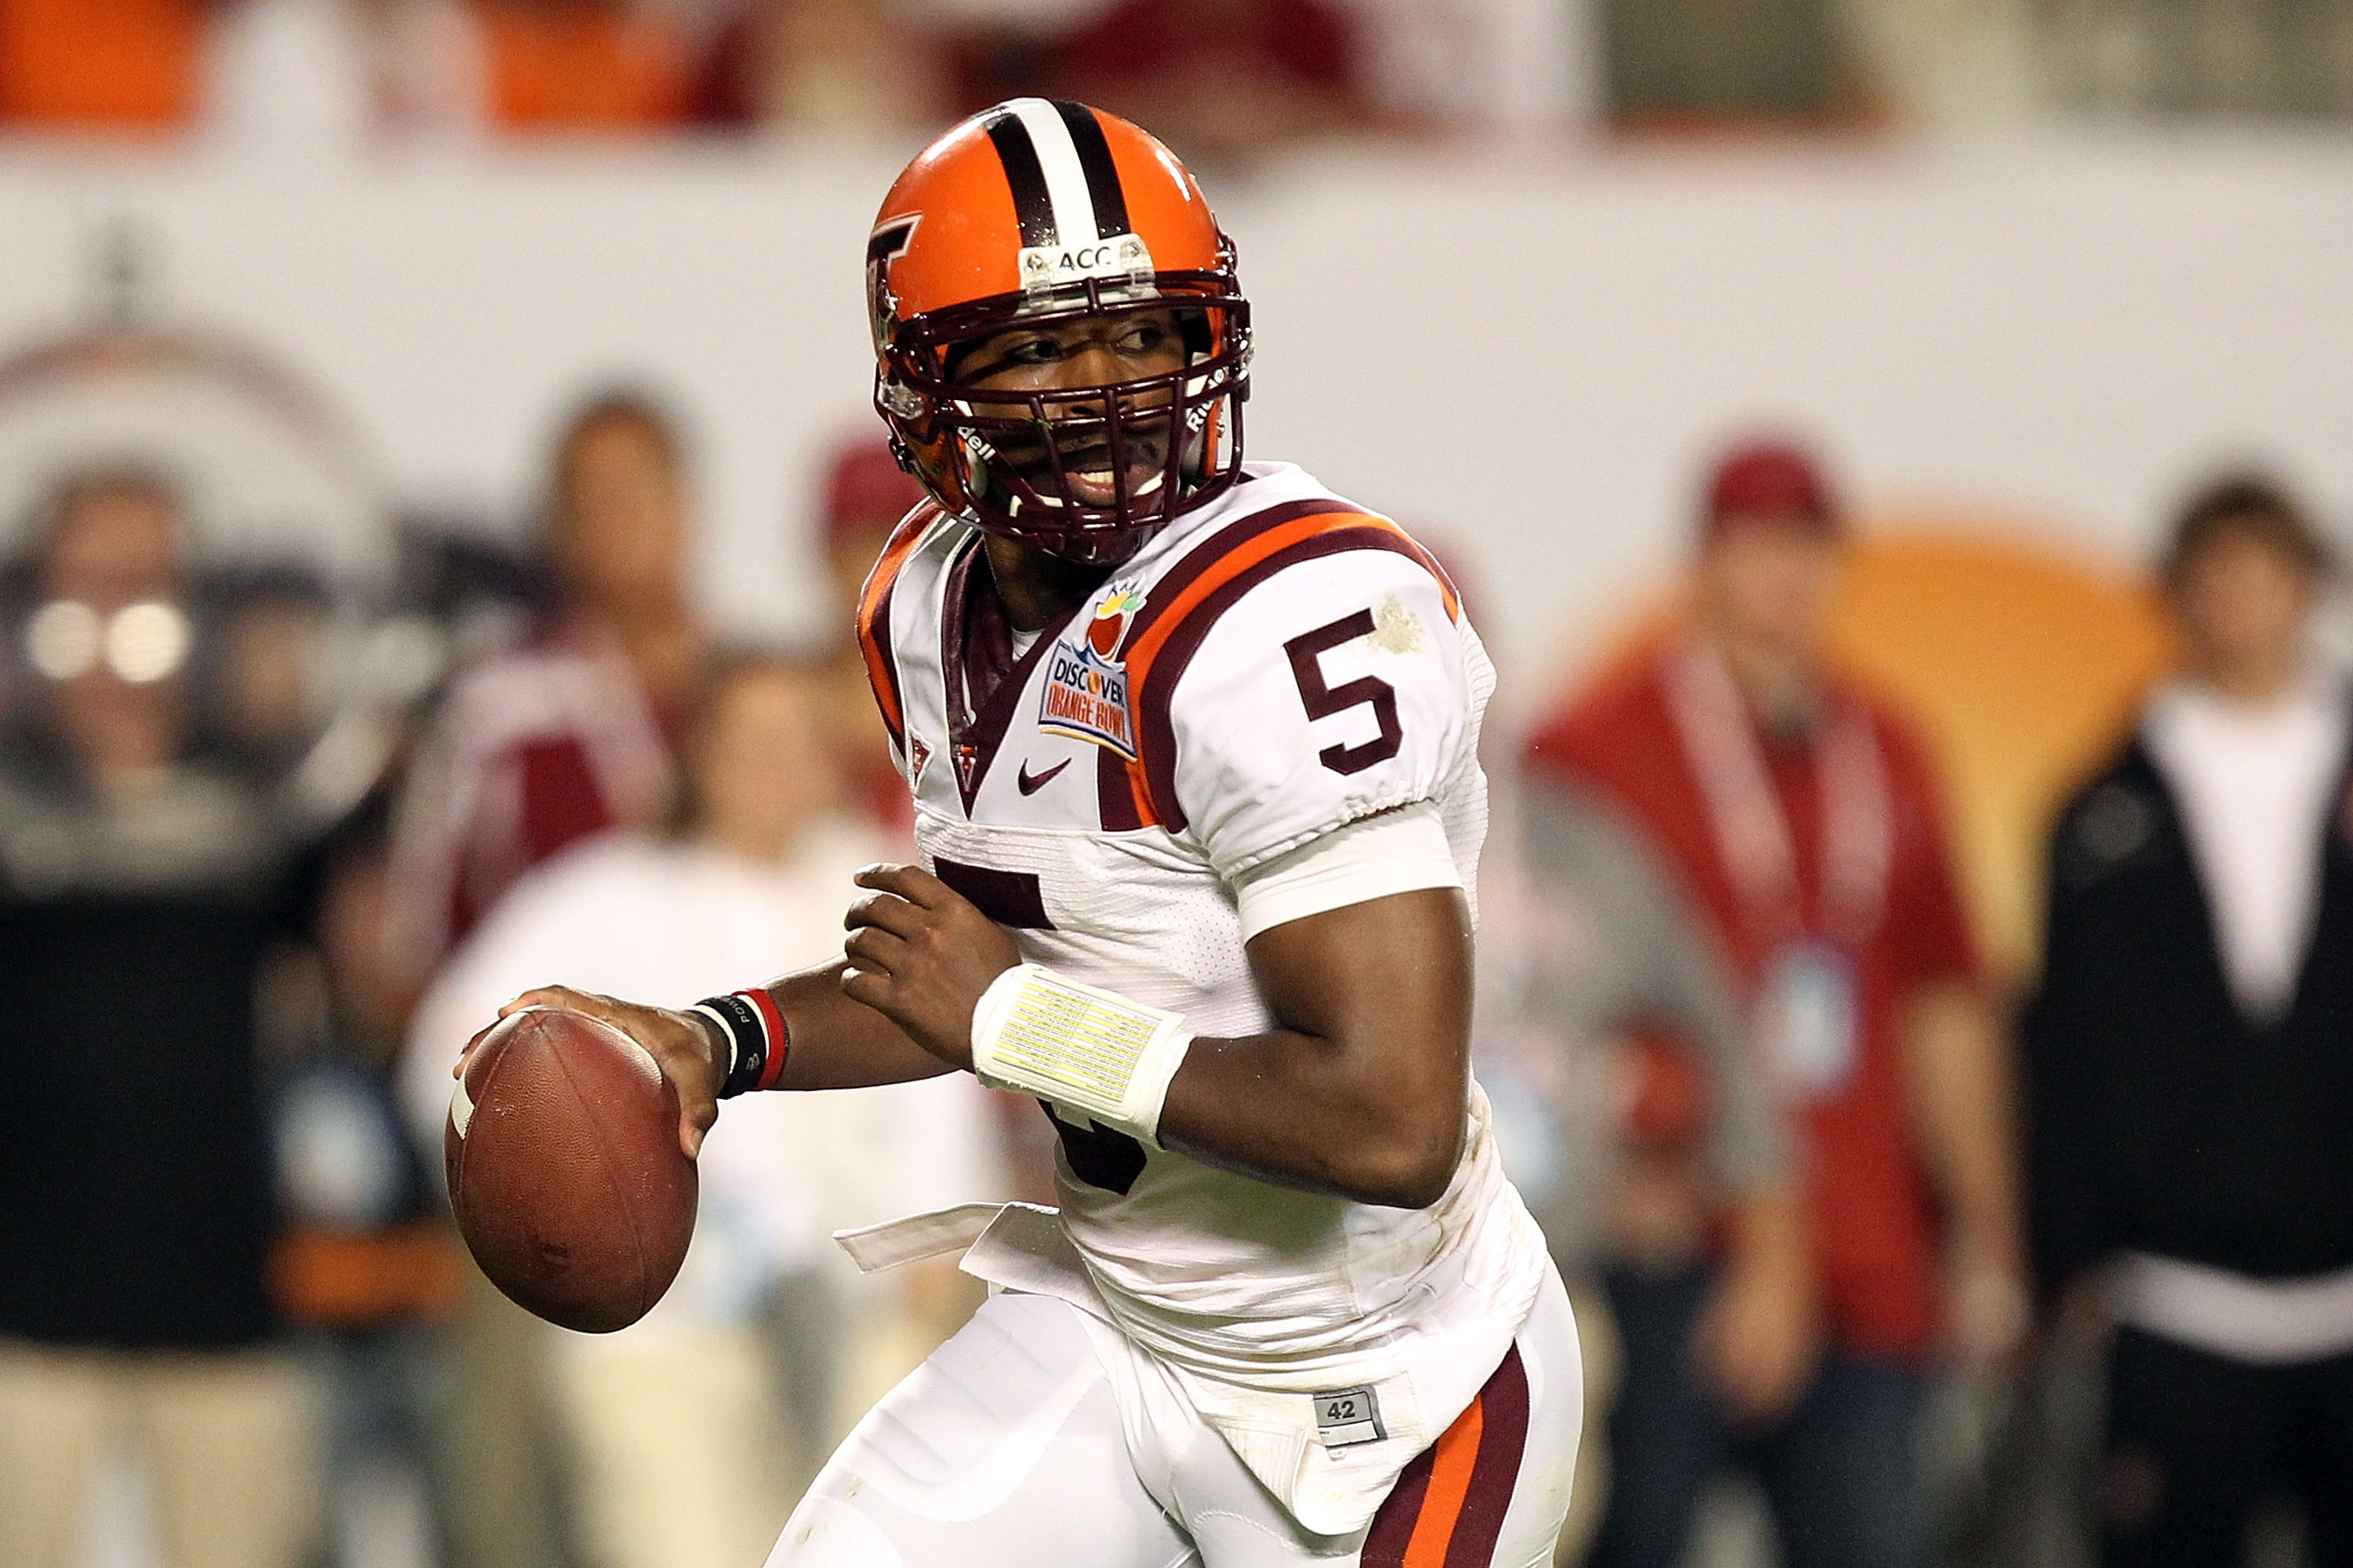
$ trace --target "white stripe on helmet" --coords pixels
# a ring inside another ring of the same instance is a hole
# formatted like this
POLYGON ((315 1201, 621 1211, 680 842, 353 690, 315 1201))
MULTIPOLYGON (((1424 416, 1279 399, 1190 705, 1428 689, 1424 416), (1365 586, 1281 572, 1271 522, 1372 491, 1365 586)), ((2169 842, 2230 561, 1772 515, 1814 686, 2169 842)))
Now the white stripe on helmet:
POLYGON ((1087 245, 1097 238, 1094 205, 1082 165, 1067 126, 1052 103, 1039 98, 1019 98, 1008 104, 1027 131, 1046 181, 1060 244, 1064 247, 1087 245))

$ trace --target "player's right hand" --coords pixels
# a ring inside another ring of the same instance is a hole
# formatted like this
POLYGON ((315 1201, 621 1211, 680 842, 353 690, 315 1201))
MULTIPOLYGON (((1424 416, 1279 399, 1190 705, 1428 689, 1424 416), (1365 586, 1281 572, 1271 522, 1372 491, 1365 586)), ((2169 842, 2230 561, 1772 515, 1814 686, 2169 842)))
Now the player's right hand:
MULTIPOLYGON (((693 1160, 718 1115, 717 1095, 724 1081, 728 1066, 721 1054, 725 1047, 698 1018, 681 1012, 635 1003, 560 986, 550 986, 525 991, 501 1007, 500 1019, 531 1007, 556 1008, 586 1014, 620 1031, 649 1053, 676 1094, 681 1110, 680 1140, 685 1155, 693 1160)), ((462 1075, 466 1058, 481 1037, 479 1033, 460 1059, 456 1072, 462 1075)))

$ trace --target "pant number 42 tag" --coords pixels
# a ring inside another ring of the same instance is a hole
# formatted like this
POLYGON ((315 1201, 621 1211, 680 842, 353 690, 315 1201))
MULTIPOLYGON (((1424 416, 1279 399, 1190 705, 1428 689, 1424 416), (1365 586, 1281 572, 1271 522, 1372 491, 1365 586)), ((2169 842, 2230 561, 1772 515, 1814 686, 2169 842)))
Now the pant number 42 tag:
POLYGON ((1366 1386, 1316 1393, 1314 1397, 1320 1443, 1329 1448, 1383 1439, 1386 1436, 1372 1387, 1366 1386))

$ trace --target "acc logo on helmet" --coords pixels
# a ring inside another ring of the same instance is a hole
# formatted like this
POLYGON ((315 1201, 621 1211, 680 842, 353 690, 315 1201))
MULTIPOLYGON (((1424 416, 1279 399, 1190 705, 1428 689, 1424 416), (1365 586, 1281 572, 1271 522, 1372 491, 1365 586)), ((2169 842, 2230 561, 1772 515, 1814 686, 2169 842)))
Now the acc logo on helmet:
POLYGON ((1024 290, 1032 291, 1052 288, 1087 278, 1149 279, 1155 268, 1148 249, 1139 236, 1130 233, 1080 245, 1022 248, 1017 259, 1024 290))

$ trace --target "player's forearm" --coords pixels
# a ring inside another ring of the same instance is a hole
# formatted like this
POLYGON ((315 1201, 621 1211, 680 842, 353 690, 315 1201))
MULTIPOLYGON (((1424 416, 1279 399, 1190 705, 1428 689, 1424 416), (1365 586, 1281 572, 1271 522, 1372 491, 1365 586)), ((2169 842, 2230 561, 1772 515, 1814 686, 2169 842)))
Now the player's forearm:
POLYGON ((847 996, 840 987, 845 960, 839 959, 772 980, 765 988, 790 1032, 787 1058, 773 1088, 806 1090, 858 1087, 910 1081, 939 1075, 950 1070, 950 1065, 923 1049, 885 1015, 847 996))
POLYGON ((1161 1143, 1198 1160, 1271 1183, 1388 1206, 1423 1208, 1442 1195, 1461 1158, 1468 1069, 1405 1103, 1360 1045, 1282 1031, 1238 1039, 1195 1039, 1170 1087, 1158 1127, 1161 1143))
MULTIPOLYGON (((937 1063, 976 1071, 985 1082, 1063 1103, 1106 1124, 1257 1178, 1378 1203, 1420 1208, 1441 1195, 1459 1161, 1466 1120, 1472 960, 1467 905, 1459 888, 1424 888, 1381 896, 1279 923, 1249 941, 1250 968, 1275 1028, 1247 1039, 1200 1037, 1179 1016, 1022 962, 1009 936, 936 876, 914 867, 869 867, 858 880, 875 893, 851 908, 846 969, 836 969, 845 999, 875 1010, 937 1063)), ((785 983, 780 1002, 816 1001, 809 975, 785 983)), ((861 1053, 891 1045, 860 1029, 861 1053)))
POLYGON ((1251 940, 1251 966, 1271 1010, 1287 1027, 1243 1039, 1196 1039, 1170 1086, 1158 1127, 1161 1142, 1195 1157, 1268 1181, 1386 1205, 1422 1208, 1442 1194, 1460 1160, 1466 1123, 1472 980, 1467 908, 1456 890, 1429 889, 1366 901, 1275 927, 1251 940))
POLYGON ((649 1053, 679 1097, 681 1150, 692 1159, 719 1114, 719 1096, 759 1087, 815 1089, 873 1086, 931 1076, 948 1071, 951 1065, 925 1053, 890 1021, 842 994, 840 961, 773 980, 765 990, 783 1027, 747 992, 714 997, 683 1010, 632 1002, 562 987, 537 988, 501 1007, 501 1016, 525 1007, 546 1006, 584 1013, 620 1030, 649 1053))

